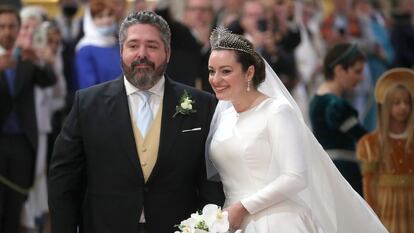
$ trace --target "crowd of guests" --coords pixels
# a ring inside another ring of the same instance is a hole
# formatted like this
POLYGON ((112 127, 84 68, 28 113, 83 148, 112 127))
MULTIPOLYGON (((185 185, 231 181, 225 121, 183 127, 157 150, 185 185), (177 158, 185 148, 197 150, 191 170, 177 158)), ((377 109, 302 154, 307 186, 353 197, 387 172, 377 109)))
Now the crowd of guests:
POLYGON ((387 1, 373 0, 215 0, 149 1, 139 0, 129 3, 125 0, 59 0, 60 13, 52 18, 42 6, 23 6, 20 10, 0 3, 0 208, 0 232, 18 233, 21 227, 28 231, 48 230, 46 182, 48 161, 55 139, 70 108, 76 91, 117 78, 122 72, 118 35, 119 23, 130 10, 151 10, 165 18, 171 29, 171 55, 166 73, 177 81, 213 93, 209 81, 208 61, 211 51, 209 39, 213 28, 224 26, 234 33, 241 34, 253 44, 256 51, 267 61, 296 100, 308 124, 343 176, 371 205, 391 233, 408 233, 414 231, 414 190, 413 95, 414 42, 414 0, 387 1))

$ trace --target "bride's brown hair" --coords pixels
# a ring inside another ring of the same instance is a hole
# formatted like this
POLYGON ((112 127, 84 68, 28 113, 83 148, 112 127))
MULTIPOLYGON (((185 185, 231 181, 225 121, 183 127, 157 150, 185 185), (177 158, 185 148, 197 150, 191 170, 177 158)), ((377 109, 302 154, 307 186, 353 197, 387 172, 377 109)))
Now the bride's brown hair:
POLYGON ((230 31, 223 27, 219 27, 212 31, 210 38, 210 42, 212 50, 234 50, 237 62, 241 63, 242 69, 245 73, 249 67, 253 65, 255 69, 254 75, 252 79, 254 88, 257 88, 265 79, 265 64, 263 59, 254 49, 253 44, 244 37, 240 35, 231 33, 230 31))

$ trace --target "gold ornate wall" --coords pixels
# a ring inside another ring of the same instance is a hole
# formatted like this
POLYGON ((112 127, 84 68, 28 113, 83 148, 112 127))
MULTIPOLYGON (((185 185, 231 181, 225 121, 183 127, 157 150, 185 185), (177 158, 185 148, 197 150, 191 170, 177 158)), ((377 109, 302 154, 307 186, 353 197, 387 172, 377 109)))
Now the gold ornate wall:
POLYGON ((40 5, 44 7, 47 11, 49 15, 49 16, 53 17, 54 16, 58 13, 58 0, 22 0, 22 2, 24 6, 29 5, 40 5))
MULTIPOLYGON (((23 6, 32 5, 40 5, 44 7, 47 11, 49 16, 52 17, 53 17, 58 14, 59 9, 58 8, 58 0, 22 0, 22 2, 23 6)), ((135 0, 128 0, 129 4, 130 4, 135 0)), ((82 11, 80 11, 79 14, 82 14, 82 11)), ((152 0, 148 0, 150 1, 152 0)))

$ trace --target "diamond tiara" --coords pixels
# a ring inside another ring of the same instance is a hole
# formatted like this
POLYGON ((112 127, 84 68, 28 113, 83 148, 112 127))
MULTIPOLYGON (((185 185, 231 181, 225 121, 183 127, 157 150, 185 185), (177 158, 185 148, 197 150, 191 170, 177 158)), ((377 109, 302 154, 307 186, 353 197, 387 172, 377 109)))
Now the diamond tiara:
POLYGON ((228 29, 225 28, 220 26, 213 30, 210 37, 210 42, 211 48, 212 50, 219 49, 224 49, 241 51, 250 54, 255 57, 256 57, 256 53, 253 48, 253 46, 248 40, 241 36, 236 34, 231 33, 228 29))

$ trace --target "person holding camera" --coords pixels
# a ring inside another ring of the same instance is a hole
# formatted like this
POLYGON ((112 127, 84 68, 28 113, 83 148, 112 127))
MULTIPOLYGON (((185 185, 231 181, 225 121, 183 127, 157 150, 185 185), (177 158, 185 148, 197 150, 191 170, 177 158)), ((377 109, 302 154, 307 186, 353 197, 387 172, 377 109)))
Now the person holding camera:
POLYGON ((259 0, 249 0, 244 2, 242 14, 239 20, 233 22, 228 29, 234 33, 242 35, 252 43, 255 49, 269 64, 273 69, 278 71, 279 77, 290 92, 296 85, 298 79, 296 63, 294 57, 294 49, 300 44, 300 32, 293 26, 293 13, 291 10, 293 2, 283 2, 276 4, 267 5, 259 0))
POLYGON ((244 2, 240 18, 237 20, 232 22, 228 29, 234 33, 243 35, 247 39, 253 44, 254 48, 258 51, 263 49, 265 45, 266 36, 269 36, 271 32, 269 29, 271 28, 268 24, 269 20, 268 13, 266 10, 265 5, 259 0, 249 0, 244 2))
POLYGON ((62 108, 65 104, 66 88, 66 83, 61 71, 61 61, 57 52, 61 37, 55 38, 57 45, 50 42, 50 34, 51 22, 47 21, 47 14, 44 8, 37 6, 26 6, 20 11, 21 23, 21 27, 17 41, 18 45, 25 55, 30 56, 37 61, 47 64, 52 68, 57 82, 52 86, 44 88, 36 85, 34 88, 35 110, 37 125, 38 148, 36 152, 36 158, 34 174, 34 184, 29 193, 22 210, 22 225, 27 231, 37 229, 41 227, 35 219, 42 219, 48 211, 46 184, 46 164, 47 158, 50 153, 50 148, 48 150, 49 136, 52 132, 52 122, 54 113, 62 108))
POLYGON ((54 84, 55 80, 55 76, 50 66, 47 62, 40 64, 35 57, 35 52, 25 46, 24 40, 19 33, 21 23, 18 11, 11 6, 7 5, 0 5, 0 45, 3 49, 3 53, 0 57, 0 171, 0 232, 15 233, 19 232, 22 206, 33 183, 34 170, 38 145, 38 124, 36 119, 34 89, 35 86, 46 87, 54 84))

